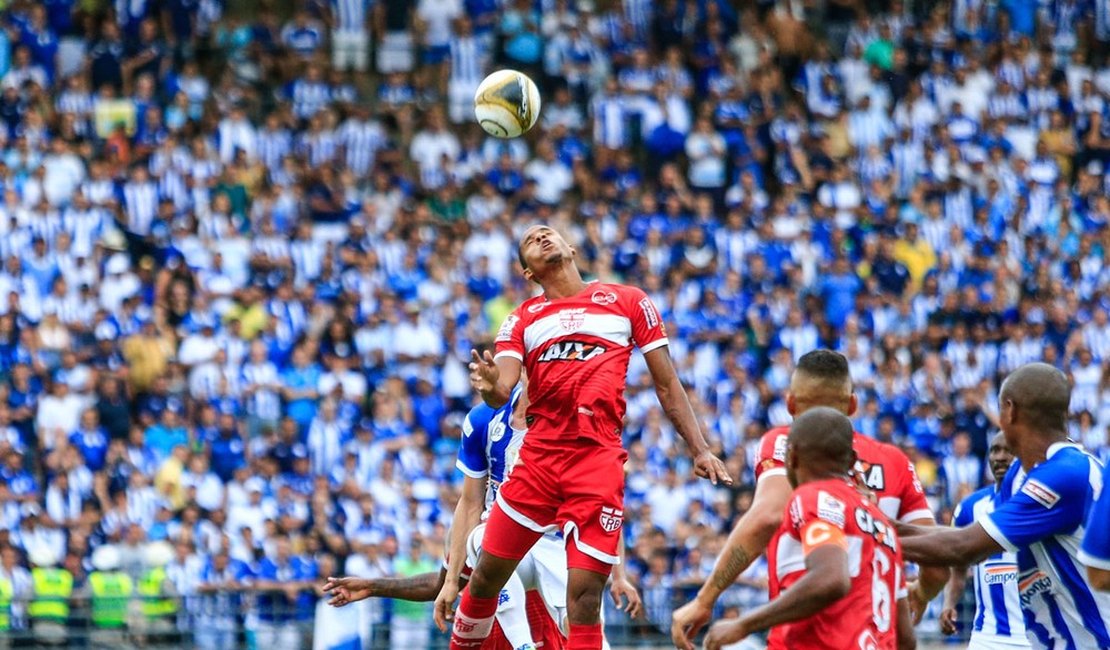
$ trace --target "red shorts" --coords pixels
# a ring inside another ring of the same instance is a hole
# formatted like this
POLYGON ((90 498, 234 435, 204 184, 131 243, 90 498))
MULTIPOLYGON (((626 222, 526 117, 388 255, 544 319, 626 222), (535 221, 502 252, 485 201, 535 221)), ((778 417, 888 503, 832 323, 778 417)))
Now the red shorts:
MULTIPOLYGON (((531 590, 526 593, 526 610, 532 637, 537 650, 562 650, 565 646, 566 640, 549 614, 538 590, 531 590)), ((482 643, 481 650, 515 650, 509 644, 499 624, 495 624, 490 636, 482 643)))
POLYGON ((482 550, 502 558, 521 559, 542 533, 561 529, 567 542, 569 568, 579 568, 607 574, 611 566, 619 563, 619 532, 623 522, 624 468, 628 453, 623 448, 603 446, 589 439, 576 439, 557 445, 533 442, 526 439, 518 463, 500 488, 495 508, 488 522, 482 550))

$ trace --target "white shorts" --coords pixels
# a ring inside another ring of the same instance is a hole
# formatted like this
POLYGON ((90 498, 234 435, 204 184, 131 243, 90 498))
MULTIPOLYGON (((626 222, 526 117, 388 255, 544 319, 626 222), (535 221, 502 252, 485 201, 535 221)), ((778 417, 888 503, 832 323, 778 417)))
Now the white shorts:
POLYGON ((449 79, 447 91, 448 101, 448 117, 453 124, 468 122, 474 119, 474 97, 480 81, 449 79))
POLYGON ((414 63, 413 42, 412 35, 407 32, 389 32, 384 35, 377 54, 377 67, 379 72, 385 74, 396 72, 408 72, 412 70, 414 63))
POLYGON ((364 31, 343 31, 337 30, 332 33, 332 63, 334 68, 340 70, 354 69, 359 72, 367 71, 368 56, 370 41, 369 35, 364 31))
POLYGON ((1029 648, 1032 646, 1026 640, 1021 638, 1015 639, 1008 637, 999 637, 994 635, 977 633, 972 632, 968 648, 970 650, 1021 650, 1024 648, 1029 648))

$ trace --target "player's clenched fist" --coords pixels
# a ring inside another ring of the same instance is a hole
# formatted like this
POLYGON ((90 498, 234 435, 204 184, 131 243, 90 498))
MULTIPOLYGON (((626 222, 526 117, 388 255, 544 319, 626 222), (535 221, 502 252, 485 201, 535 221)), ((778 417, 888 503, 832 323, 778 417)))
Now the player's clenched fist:
POLYGON ((707 478, 715 485, 722 482, 728 485, 732 485, 733 481, 724 464, 719 458, 710 451, 706 450, 697 455, 694 460, 695 465, 694 470, 695 474, 701 478, 707 478))
POLYGON ((482 355, 472 349, 472 359, 469 365, 470 375, 470 381, 472 388, 484 395, 488 394, 494 390, 500 375, 498 368, 491 353, 487 351, 482 355))
POLYGON ((712 613, 712 606, 707 606, 699 599, 695 598, 694 600, 674 611, 671 630, 672 640, 676 648, 683 650, 696 650, 692 640, 709 621, 712 613))

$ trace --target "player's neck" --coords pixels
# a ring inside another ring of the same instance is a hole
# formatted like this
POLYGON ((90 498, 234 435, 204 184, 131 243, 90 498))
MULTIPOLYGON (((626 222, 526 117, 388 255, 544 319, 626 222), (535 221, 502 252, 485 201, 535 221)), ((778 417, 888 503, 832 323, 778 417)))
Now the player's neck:
POLYGON ((573 260, 569 260, 564 264, 542 279, 541 285, 547 300, 556 300, 574 296, 583 291, 587 284, 582 278, 573 260))
POLYGON ((1067 441, 1067 437, 1064 432, 1048 433, 1041 435, 1028 435, 1019 441, 1016 451, 1023 469, 1027 473, 1037 465, 1047 460, 1047 451, 1054 444, 1067 441))

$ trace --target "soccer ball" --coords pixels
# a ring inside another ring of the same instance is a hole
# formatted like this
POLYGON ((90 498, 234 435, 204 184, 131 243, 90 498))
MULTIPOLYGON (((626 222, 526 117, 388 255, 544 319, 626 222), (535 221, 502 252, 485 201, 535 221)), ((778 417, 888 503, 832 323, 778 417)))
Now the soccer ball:
POLYGON ((531 128, 537 120, 540 111, 541 101, 537 86, 528 76, 518 71, 505 69, 490 74, 480 83, 475 95, 475 116, 478 122, 487 133, 499 138, 511 138, 520 136, 531 128))

